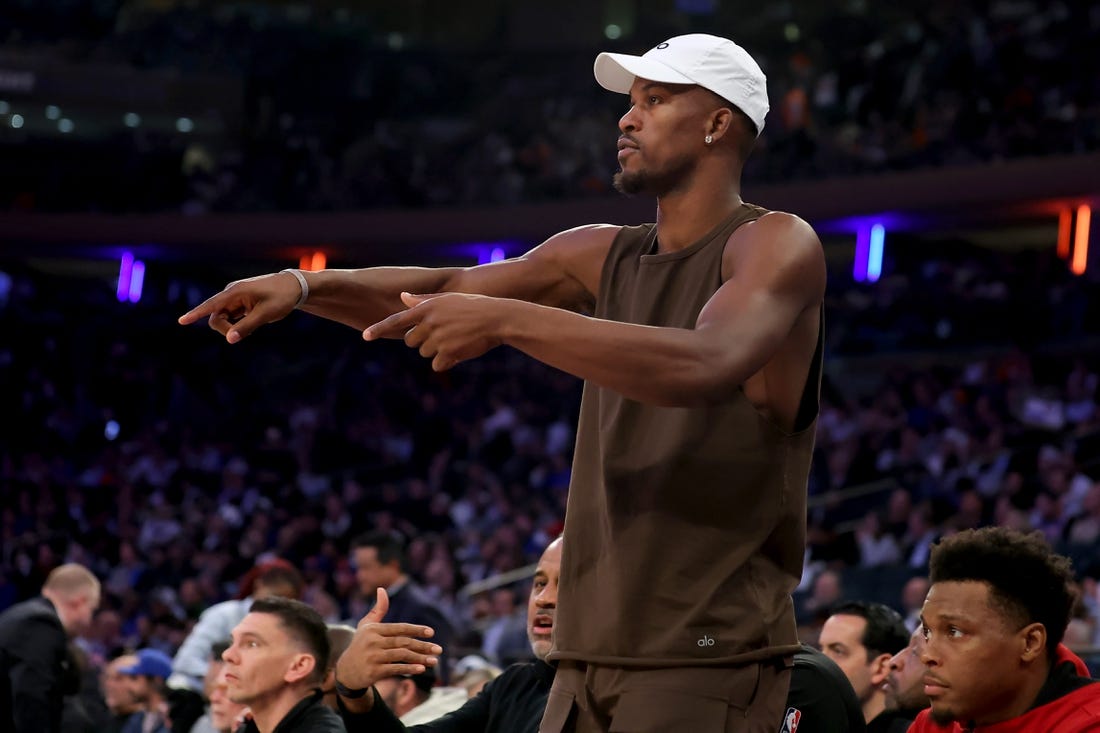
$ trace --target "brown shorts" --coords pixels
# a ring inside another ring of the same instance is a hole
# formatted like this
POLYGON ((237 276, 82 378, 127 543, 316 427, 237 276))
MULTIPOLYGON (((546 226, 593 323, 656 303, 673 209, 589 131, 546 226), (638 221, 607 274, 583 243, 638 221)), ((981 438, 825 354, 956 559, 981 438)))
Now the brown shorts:
POLYGON ((539 731, 547 733, 775 733, 781 724, 790 680, 791 659, 734 667, 700 667, 637 669, 564 661, 559 664, 539 731))

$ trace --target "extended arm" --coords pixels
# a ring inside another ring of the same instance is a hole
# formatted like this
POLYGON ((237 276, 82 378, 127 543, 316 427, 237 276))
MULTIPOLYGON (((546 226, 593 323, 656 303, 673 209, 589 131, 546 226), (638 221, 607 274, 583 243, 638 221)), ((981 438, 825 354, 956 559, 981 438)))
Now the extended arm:
MULTIPOLYGON (((360 330, 404 308, 400 298, 402 292, 449 292, 476 293, 523 300, 574 310, 583 310, 593 303, 603 259, 619 227, 592 225, 561 232, 521 257, 469 268, 384 267, 304 273, 309 289, 309 298, 301 310, 360 330)), ((178 321, 185 325, 208 317, 210 326, 235 343, 262 325, 282 319, 294 309, 302 290, 296 278, 289 273, 274 273, 231 283, 227 288, 182 316, 178 321)))
POLYGON ((368 329, 369 338, 403 336, 408 344, 432 359, 435 369, 445 369, 500 344, 508 344, 556 368, 619 392, 632 399, 665 406, 692 406, 727 400, 751 376, 764 367, 781 348, 802 314, 821 303, 825 285, 824 259, 818 239, 807 224, 794 216, 773 214, 739 230, 727 245, 726 280, 704 307, 693 329, 655 327, 602 320, 534 303, 464 296, 405 297, 411 307, 368 329))

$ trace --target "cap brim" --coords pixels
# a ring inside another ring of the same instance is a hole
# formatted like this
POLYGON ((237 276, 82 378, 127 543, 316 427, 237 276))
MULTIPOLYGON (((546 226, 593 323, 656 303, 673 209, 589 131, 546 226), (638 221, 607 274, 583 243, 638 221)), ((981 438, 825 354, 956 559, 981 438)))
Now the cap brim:
POLYGON ((594 64, 594 74, 597 81, 604 88, 617 93, 628 93, 636 78, 641 78, 656 82, 674 84, 696 84, 693 80, 663 63, 655 60, 633 55, 604 52, 598 55, 594 64))

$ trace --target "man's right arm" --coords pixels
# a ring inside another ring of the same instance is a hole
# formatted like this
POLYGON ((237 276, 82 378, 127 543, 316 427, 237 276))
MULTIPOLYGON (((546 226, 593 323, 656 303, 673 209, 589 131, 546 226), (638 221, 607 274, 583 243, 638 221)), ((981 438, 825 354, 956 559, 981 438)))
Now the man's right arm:
MULTIPOLYGON (((457 292, 518 299, 580 312, 592 309, 604 260, 619 227, 606 225, 589 225, 561 232, 522 256, 495 263, 464 268, 384 267, 304 273, 310 295, 301 310, 361 330, 405 308, 400 298, 402 292, 417 294, 457 292)), ((234 344, 260 326, 282 319, 292 311, 302 292, 298 279, 290 273, 274 273, 231 283, 227 288, 182 316, 179 323, 186 325, 207 317, 211 326, 234 344)))

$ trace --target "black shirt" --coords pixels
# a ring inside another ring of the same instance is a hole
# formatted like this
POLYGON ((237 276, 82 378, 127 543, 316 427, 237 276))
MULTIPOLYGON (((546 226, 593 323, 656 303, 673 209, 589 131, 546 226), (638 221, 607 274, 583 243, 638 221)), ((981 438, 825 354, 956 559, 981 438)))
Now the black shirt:
MULTIPOLYGON (((338 714, 322 702, 323 694, 318 690, 294 706, 274 729, 273 733, 346 733, 345 727, 338 714)), ((254 721, 250 720, 236 733, 258 733, 258 729, 254 721)))

